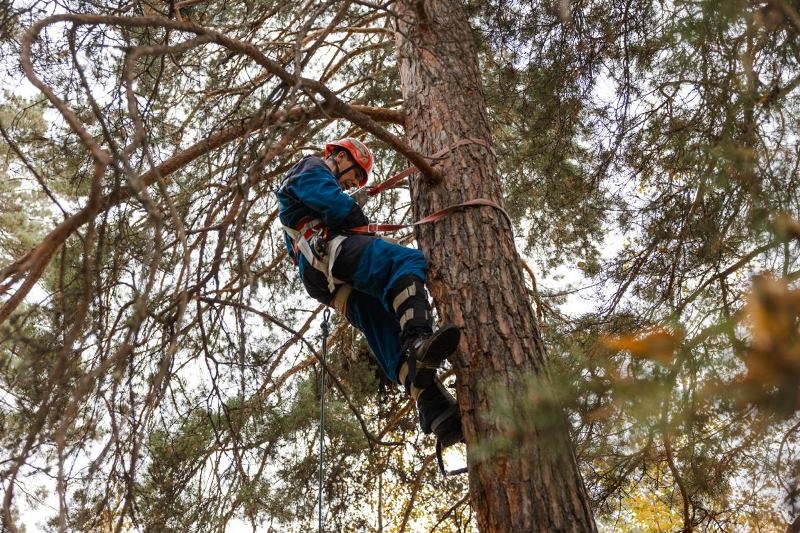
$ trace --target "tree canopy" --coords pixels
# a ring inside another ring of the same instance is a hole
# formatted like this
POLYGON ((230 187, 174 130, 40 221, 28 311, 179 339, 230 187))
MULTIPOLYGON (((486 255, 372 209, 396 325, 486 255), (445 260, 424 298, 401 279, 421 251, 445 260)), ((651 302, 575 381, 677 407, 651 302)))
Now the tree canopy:
MULTIPOLYGON (((239 524, 258 530, 306 530, 316 527, 321 307, 306 297, 286 254, 273 191, 290 165, 304 154, 319 153, 327 138, 352 135, 366 140, 377 154, 375 175, 388 176, 413 164, 428 173, 430 162, 404 142, 404 106, 400 89, 393 4, 363 1, 290 3, 265 0, 97 2, 20 0, 0 6, 0 173, 0 473, 3 526, 21 529, 34 518, 54 530, 221 531, 239 524)), ((510 443, 528 438, 530 416, 545 416, 554 401, 566 408, 580 465, 601 530, 781 530, 800 518, 800 395, 799 182, 800 1, 637 0, 532 2, 465 2, 477 49, 506 205, 531 276, 528 295, 540 319, 556 395, 543 394, 539 379, 530 375, 529 394, 500 402, 512 431, 510 443)), ((475 527, 465 479, 439 477, 429 440, 417 432, 413 404, 372 365, 364 341, 339 318, 334 318, 328 362, 325 499, 326 529, 468 531, 475 527)), ((367 204, 371 220, 396 223, 411 222, 410 196, 399 187, 367 204)))

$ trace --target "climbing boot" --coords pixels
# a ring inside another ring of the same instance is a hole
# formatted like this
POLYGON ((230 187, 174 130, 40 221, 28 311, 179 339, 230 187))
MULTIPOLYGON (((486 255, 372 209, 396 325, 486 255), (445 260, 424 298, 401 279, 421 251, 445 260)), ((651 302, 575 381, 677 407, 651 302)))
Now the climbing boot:
POLYGON ((402 361, 398 369, 398 379, 404 385, 407 392, 416 402, 420 425, 423 433, 428 434, 433 433, 437 438, 441 447, 448 447, 463 440, 460 414, 456 400, 441 383, 438 378, 434 378, 429 386, 422 388, 415 386, 411 379, 407 361, 402 361))
POLYGON ((454 353, 460 340, 460 331, 454 326, 448 325, 433 331, 431 309, 423 282, 414 276, 405 276, 398 279, 389 292, 390 301, 401 328, 401 346, 408 360, 410 373, 416 387, 423 389, 432 384, 436 374, 436 370, 444 360, 454 353))
POLYGON ((411 378, 415 386, 421 389, 426 389, 432 385, 436 377, 437 370, 442 363, 446 359, 456 351, 460 340, 460 331, 455 325, 445 325, 429 335, 421 335, 409 342, 406 348, 406 355, 408 359, 411 378))
POLYGON ((444 448, 463 441, 460 413, 456 399, 446 390, 437 378, 432 385, 422 390, 417 400, 417 405, 421 429, 426 434, 433 433, 439 441, 439 445, 444 448))

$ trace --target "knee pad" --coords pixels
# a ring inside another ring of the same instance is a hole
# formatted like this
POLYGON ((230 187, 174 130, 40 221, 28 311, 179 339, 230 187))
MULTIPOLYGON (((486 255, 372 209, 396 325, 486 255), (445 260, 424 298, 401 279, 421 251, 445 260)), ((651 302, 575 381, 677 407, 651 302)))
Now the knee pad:
POLYGON ((390 303, 400 323, 400 327, 403 332, 411 331, 430 332, 432 320, 431 310, 423 282, 413 276, 405 276, 400 278, 391 290, 389 294, 390 303))

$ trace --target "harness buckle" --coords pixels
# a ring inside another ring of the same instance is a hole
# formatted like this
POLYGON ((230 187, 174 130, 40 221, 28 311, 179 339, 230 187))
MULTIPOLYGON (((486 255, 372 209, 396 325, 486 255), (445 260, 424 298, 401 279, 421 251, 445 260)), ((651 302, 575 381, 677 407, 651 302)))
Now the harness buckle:
POLYGON ((328 229, 325 227, 308 230, 304 236, 304 237, 308 242, 312 252, 317 259, 322 260, 328 253, 328 229))

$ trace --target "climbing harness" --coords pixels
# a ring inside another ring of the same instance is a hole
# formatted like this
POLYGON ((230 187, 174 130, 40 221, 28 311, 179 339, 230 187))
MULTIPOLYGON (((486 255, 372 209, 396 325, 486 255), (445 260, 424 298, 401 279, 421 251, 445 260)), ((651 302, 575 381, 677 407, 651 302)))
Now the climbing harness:
POLYGON ((332 271, 335 260, 339 253, 342 242, 346 239, 346 235, 338 235, 329 241, 327 237, 327 228, 323 227, 319 218, 300 222, 295 229, 284 225, 283 229, 287 232, 292 240, 295 257, 301 252, 310 265, 317 270, 323 273, 328 281, 328 289, 333 292, 336 286, 344 283, 334 277, 332 271))
MULTIPOLYGON (((282 226, 292 240, 295 256, 301 252, 312 267, 323 273, 328 281, 328 289, 332 292, 344 282, 335 278, 331 272, 343 241, 348 235, 338 235, 327 241, 327 229, 322 226, 322 220, 316 219, 302 220, 294 227, 282 226)), ((370 224, 347 229, 347 234, 359 234, 376 235, 435 222, 454 213, 468 208, 485 206, 499 210, 511 224, 511 217, 504 208, 494 201, 483 198, 478 198, 447 207, 410 224, 370 224)), ((371 197, 396 186, 418 170, 412 166, 376 185, 360 189, 353 194, 371 197)), ((478 144, 492 149, 488 143, 482 140, 469 138, 460 140, 452 145, 434 154, 430 159, 440 159, 453 149, 470 144, 478 144)))
POLYGON ((321 328, 322 332, 322 350, 321 371, 320 394, 320 427, 319 458, 318 489, 318 512, 319 532, 322 533, 323 529, 323 485, 324 463, 324 444, 325 422, 325 390, 327 355, 327 343, 329 332, 329 328, 330 308, 325 308, 323 315, 323 320, 321 328))

